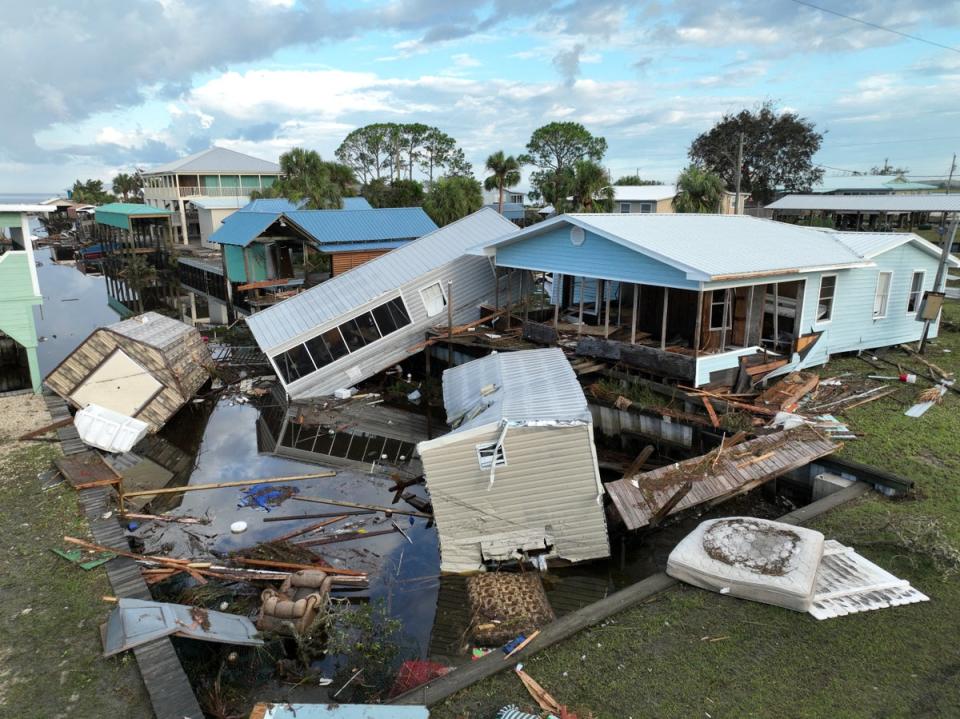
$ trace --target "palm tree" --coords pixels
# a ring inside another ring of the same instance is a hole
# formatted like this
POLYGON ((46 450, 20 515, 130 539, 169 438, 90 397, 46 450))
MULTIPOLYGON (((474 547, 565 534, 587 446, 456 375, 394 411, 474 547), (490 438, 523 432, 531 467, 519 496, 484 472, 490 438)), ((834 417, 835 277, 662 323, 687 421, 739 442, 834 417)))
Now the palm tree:
POLYGON ((718 213, 725 186, 723 180, 717 175, 699 167, 692 165, 684 170, 680 175, 677 182, 678 193, 674 200, 674 209, 680 213, 718 213))
POLYGON ((137 307, 140 314, 144 313, 143 291, 154 284, 158 278, 158 271, 140 255, 135 255, 125 260, 124 269, 120 271, 119 275, 136 296, 137 307))
POLYGON ((486 167, 492 174, 485 179, 484 188, 489 191, 499 190, 499 213, 503 214, 503 207, 504 189, 517 185, 520 181, 520 162, 513 156, 505 156, 502 150, 490 155, 486 161, 486 167))
POLYGON ((612 208, 615 192, 611 184, 609 174, 604 168, 594 161, 590 160, 578 160, 573 164, 572 184, 573 208, 578 211, 591 212, 609 212, 612 208))
POLYGON ((137 192, 137 183, 135 177, 125 173, 120 173, 113 178, 112 185, 112 189, 115 194, 121 195, 124 202, 128 201, 130 195, 137 192))

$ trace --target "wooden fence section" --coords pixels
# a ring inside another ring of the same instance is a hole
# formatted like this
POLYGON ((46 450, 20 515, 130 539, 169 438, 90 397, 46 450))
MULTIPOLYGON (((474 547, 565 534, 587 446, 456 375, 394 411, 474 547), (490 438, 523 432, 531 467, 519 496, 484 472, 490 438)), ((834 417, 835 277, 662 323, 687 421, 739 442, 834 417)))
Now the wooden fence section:
POLYGON ((648 526, 654 518, 660 519, 659 513, 668 515, 706 503, 712 503, 752 489, 776 477, 808 464, 837 450, 840 446, 808 427, 794 429, 763 436, 723 450, 717 456, 717 451, 649 472, 607 483, 605 487, 627 528, 633 530, 648 526), (678 492, 684 492, 672 507, 668 504, 677 497, 678 492))

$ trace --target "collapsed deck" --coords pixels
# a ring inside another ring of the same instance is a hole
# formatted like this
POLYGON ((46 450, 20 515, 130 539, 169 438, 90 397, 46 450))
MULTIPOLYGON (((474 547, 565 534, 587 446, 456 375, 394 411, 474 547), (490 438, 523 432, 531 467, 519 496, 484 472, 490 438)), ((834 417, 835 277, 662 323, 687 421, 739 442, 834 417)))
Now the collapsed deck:
POLYGON ((649 472, 611 482, 604 485, 627 529, 634 530, 649 526, 654 521, 696 506, 714 503, 755 488, 775 478, 834 452, 841 447, 807 426, 767 435, 649 472))

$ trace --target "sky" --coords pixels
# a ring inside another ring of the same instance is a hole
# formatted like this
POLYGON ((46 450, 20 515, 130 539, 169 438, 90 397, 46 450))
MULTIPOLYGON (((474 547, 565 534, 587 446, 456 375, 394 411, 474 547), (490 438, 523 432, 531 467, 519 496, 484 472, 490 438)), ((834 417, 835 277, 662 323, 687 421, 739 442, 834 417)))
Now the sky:
MULTIPOLYGON (((816 159, 829 175, 891 162, 921 177, 945 177, 960 142, 960 53, 845 19, 794 0, 493 0, 485 3, 456 0, 41 0, 1 0, 4 31, 0 49, 0 192, 62 192, 78 178, 111 179, 117 172, 152 166, 217 144, 271 160, 294 145, 315 149, 328 160, 349 130, 373 122, 421 122, 441 128, 460 142, 480 178, 485 157, 498 150, 519 155, 536 127, 555 120, 578 121, 610 146, 603 162, 614 177, 638 172, 645 178, 671 182, 686 164, 690 142, 724 115, 771 101, 812 121, 825 138, 816 159)), ((945 0, 812 0, 813 4, 943 45, 960 47, 960 2, 945 0)))

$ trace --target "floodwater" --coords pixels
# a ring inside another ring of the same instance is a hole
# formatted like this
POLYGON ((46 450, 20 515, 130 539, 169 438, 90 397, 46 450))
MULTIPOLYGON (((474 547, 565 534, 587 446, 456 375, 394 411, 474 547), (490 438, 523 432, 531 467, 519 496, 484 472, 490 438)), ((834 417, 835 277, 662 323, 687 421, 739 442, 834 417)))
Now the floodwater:
MULTIPOLYGON (((144 540, 146 553, 165 551, 175 556, 199 556, 205 551, 223 554, 247 548, 321 521, 317 519, 265 522, 269 517, 336 512, 337 506, 301 501, 296 497, 313 497, 389 506, 393 498, 390 478, 341 468, 326 468, 257 452, 257 408, 250 404, 238 404, 230 399, 219 400, 206 425, 189 485, 301 475, 330 471, 336 476, 276 484, 297 489, 297 493, 269 510, 244 505, 244 488, 239 487, 187 492, 172 514, 211 518, 210 525, 167 525, 161 528, 145 527, 134 532, 144 540), (232 534, 229 525, 239 521, 247 522, 246 532, 232 534)), ((439 553, 435 529, 426 527, 426 519, 394 515, 393 519, 409 537, 396 530, 388 534, 319 546, 313 550, 331 565, 369 572, 370 588, 363 596, 384 602, 390 614, 402 622, 408 652, 425 657, 436 606, 439 565, 439 553)), ((351 516, 326 528, 325 532, 294 538, 295 542, 335 535, 337 531, 362 529, 371 532, 392 529, 391 520, 377 514, 351 516)), ((401 511, 414 509, 402 501, 394 506, 401 511)), ((425 497, 422 486, 410 489, 425 497)), ((343 596, 357 596, 358 592, 342 592, 343 596)))
POLYGON ((35 252, 35 259, 38 263, 37 273, 43 301, 42 305, 34 308, 37 334, 40 341, 38 348, 38 359, 41 373, 44 377, 68 355, 95 329, 118 321, 121 316, 109 306, 105 277, 86 275, 70 265, 59 265, 52 262, 52 248, 38 248, 35 252))

